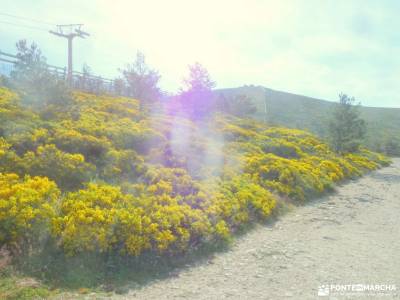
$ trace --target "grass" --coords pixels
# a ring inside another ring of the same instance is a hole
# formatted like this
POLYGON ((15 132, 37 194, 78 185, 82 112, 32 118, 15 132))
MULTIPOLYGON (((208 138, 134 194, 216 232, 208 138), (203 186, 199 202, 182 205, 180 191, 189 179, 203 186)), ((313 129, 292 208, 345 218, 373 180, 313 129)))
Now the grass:
MULTIPOLYGON (((152 253, 144 254, 138 257, 87 253, 71 257, 65 256, 62 252, 48 246, 40 253, 27 257, 20 257, 13 263, 13 269, 3 274, 0 281, 0 299, 29 299, 46 298, 51 296, 75 293, 76 295, 94 293, 98 295, 125 294, 131 289, 136 289, 157 280, 161 280, 176 275, 185 268, 208 261, 212 256, 219 252, 223 252, 229 250, 229 243, 205 244, 194 250, 181 255, 166 257, 156 256, 152 253), (35 277, 34 286, 21 287, 18 282, 23 282, 24 278, 26 282, 35 277), (23 277, 17 274, 23 274, 23 277)), ((246 227, 236 234, 241 235, 248 231, 251 227, 246 227)))
POLYGON ((51 290, 48 286, 44 285, 33 279, 19 275, 15 270, 8 269, 0 271, 0 299, 18 300, 29 299, 42 299, 47 298, 53 294, 58 292, 55 290, 51 290))

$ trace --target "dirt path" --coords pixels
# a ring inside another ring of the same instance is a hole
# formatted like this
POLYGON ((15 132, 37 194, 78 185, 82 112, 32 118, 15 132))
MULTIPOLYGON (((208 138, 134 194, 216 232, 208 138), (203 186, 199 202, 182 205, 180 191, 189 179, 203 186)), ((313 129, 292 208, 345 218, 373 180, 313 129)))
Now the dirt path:
MULTIPOLYGON (((225 253, 218 254, 206 263, 183 270, 175 277, 155 282, 138 290, 133 290, 121 298, 130 299, 308 299, 317 299, 319 285, 356 284, 396 284, 398 292, 388 291, 385 299, 394 299, 400 290, 400 159, 395 159, 393 165, 337 188, 337 192, 325 198, 294 210, 270 227, 260 226, 236 241, 233 247, 225 253)), ((344 294, 351 299, 377 298, 373 292, 353 292, 349 291, 344 294)), ((343 298, 338 291, 328 290, 332 299, 343 298)))

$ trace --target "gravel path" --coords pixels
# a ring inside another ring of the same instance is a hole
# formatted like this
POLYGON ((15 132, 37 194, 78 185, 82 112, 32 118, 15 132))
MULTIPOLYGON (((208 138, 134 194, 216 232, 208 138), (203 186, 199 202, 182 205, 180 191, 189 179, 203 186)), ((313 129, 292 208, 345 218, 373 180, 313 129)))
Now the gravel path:
POLYGON ((217 254, 207 262, 183 270, 174 277, 154 282, 138 290, 133 290, 120 298, 131 299, 285 299, 317 299, 320 285, 328 285, 328 290, 319 291, 329 293, 330 299, 375 299, 379 296, 373 291, 346 291, 342 293, 335 290, 339 284, 372 284, 397 285, 397 293, 388 286, 383 299, 395 299, 400 290, 400 159, 395 159, 393 165, 370 174, 356 181, 351 182, 337 188, 337 192, 303 207, 296 208, 272 226, 260 226, 237 240, 229 251, 217 254))

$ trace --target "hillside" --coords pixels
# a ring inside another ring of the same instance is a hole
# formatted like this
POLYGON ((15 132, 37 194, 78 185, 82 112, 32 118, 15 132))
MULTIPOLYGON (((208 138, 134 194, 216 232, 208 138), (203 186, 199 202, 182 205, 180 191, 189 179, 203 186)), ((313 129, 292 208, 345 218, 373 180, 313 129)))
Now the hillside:
POLYGON ((300 204, 333 188, 336 183, 348 178, 355 178, 389 163, 382 155, 363 149, 356 153, 339 156, 330 150, 329 146, 308 132, 280 127, 272 127, 257 121, 224 115, 216 115, 210 119, 194 121, 172 114, 152 114, 140 110, 138 101, 127 98, 116 98, 76 92, 61 105, 51 101, 45 106, 31 102, 24 102, 17 93, 5 88, 0 88, 0 244, 15 254, 22 272, 37 276, 54 286, 87 287, 102 283, 112 275, 127 280, 133 276, 140 276, 145 264, 154 265, 154 260, 166 262, 207 245, 218 245, 230 241, 234 234, 248 225, 270 219, 288 201, 300 204), (122 268, 130 274, 117 275, 122 268))
MULTIPOLYGON (((308 130, 322 137, 327 136, 327 129, 330 112, 336 104, 332 102, 274 90, 268 88, 251 86, 245 86, 243 87, 217 90, 216 93, 222 93, 228 96, 244 94, 250 96, 254 101, 257 107, 257 113, 253 116, 259 120, 265 120, 269 123, 287 127, 308 130), (267 105, 267 115, 265 115, 265 102, 267 105)), ((366 120, 368 128, 368 134, 365 142, 368 147, 378 151, 382 151, 385 143, 392 139, 400 139, 400 108, 391 108, 361 107, 361 111, 362 117, 366 120)))

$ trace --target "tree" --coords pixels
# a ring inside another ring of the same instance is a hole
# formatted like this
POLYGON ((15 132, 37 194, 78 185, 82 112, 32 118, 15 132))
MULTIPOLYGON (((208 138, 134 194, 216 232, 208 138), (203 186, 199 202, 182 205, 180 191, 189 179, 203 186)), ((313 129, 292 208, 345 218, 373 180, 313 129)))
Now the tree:
POLYGON ((366 134, 366 122, 360 117, 359 104, 355 105, 355 98, 342 93, 339 96, 339 102, 334 109, 332 119, 329 125, 329 131, 332 144, 335 151, 341 153, 354 152, 358 150, 366 134))
POLYGON ((179 97, 179 101, 182 108, 192 119, 202 119, 210 114, 213 108, 213 97, 212 90, 216 85, 214 81, 211 78, 206 68, 204 68, 200 63, 196 63, 189 66, 189 74, 187 78, 185 78, 183 82, 184 86, 181 90, 179 97))
POLYGON ((121 71, 126 82, 127 83, 128 95, 137 99, 140 100, 141 108, 142 109, 148 104, 156 101, 160 99, 161 95, 161 91, 158 86, 160 78, 161 77, 157 71, 150 68, 146 63, 144 54, 140 52, 137 52, 136 59, 132 64, 129 64, 121 71))
POLYGON ((257 109, 255 105, 253 100, 249 96, 242 94, 236 95, 231 97, 227 97, 222 94, 216 99, 216 106, 218 110, 227 113, 243 118, 247 117, 256 113, 257 109))
POLYGON ((46 60, 41 51, 35 43, 33 43, 29 46, 26 40, 21 40, 16 43, 17 51, 17 57, 18 59, 12 72, 11 73, 11 85, 21 92, 23 100, 26 103, 38 107, 44 107, 50 104, 64 104, 70 100, 70 92, 65 83, 64 80, 58 78, 57 74, 52 73, 47 66, 46 60))
POLYGON ((216 85, 216 84, 210 77, 209 73, 205 67, 200 64, 200 63, 197 62, 192 65, 189 65, 189 76, 183 80, 184 84, 184 90, 189 91, 211 91, 216 85))

